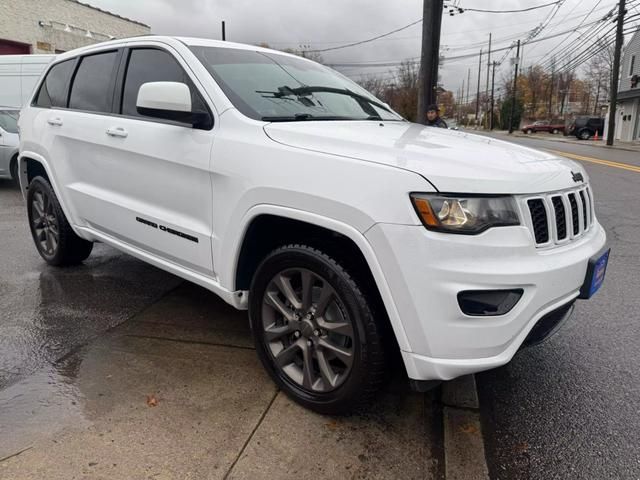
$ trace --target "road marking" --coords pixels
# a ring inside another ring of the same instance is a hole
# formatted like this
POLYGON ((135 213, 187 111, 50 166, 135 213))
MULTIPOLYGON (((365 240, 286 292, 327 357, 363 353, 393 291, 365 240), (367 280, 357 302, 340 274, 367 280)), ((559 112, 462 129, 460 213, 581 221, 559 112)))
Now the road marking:
POLYGON ((624 163, 606 160, 583 156, 555 150, 547 150, 550 152, 562 156, 581 161, 584 161, 603 165, 611 167, 618 168, 635 172, 640 174, 640 166, 637 166, 624 163))

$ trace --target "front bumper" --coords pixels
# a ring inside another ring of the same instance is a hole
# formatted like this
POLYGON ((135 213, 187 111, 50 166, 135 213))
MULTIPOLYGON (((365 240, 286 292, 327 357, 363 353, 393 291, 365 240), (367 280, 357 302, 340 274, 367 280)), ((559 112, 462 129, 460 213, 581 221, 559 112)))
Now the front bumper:
POLYGON ((589 259, 603 248, 607 239, 604 231, 598 223, 583 236, 571 243, 550 249, 536 249, 530 232, 525 226, 493 228, 477 236, 456 235, 431 232, 420 226, 377 224, 365 234, 373 247, 383 271, 411 348, 402 353, 409 377, 415 380, 447 380, 463 375, 497 367, 508 363, 540 319, 575 300, 584 281, 589 259), (479 317, 464 315, 457 302, 457 293, 464 290, 495 290, 521 288, 524 293, 514 308, 504 315, 479 317))

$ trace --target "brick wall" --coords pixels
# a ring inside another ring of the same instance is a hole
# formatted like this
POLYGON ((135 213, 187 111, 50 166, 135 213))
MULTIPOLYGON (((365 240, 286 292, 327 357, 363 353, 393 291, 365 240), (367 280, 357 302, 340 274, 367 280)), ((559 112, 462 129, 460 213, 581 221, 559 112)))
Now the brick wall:
POLYGON ((150 28, 146 25, 101 11, 73 0, 3 0, 0 4, 0 40, 8 40, 31 45, 31 53, 54 53, 58 51, 66 51, 83 46, 107 40, 111 37, 119 38, 150 33, 150 28), (87 37, 87 31, 92 33, 87 37))

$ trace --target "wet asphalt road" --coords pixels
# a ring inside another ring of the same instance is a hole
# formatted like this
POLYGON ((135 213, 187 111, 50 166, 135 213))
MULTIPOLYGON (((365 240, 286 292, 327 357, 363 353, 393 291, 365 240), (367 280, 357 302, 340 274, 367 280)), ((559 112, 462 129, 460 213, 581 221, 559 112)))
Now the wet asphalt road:
MULTIPOLYGON (((560 332, 543 345, 520 352, 509 365, 477 376, 487 454, 492 479, 640 479, 640 415, 640 198, 640 173, 587 162, 582 162, 591 178, 599 221, 605 227, 612 252, 604 286, 591 300, 577 302, 574 315, 560 332)), ((538 140, 514 139, 517 143, 640 166, 640 153, 538 140)))
POLYGON ((0 180, 0 389, 4 389, 30 374, 59 360, 79 346, 95 338, 108 329, 123 322, 181 282, 178 278, 101 244, 96 245, 90 258, 80 266, 68 268, 49 267, 39 256, 32 242, 27 223, 25 205, 19 190, 7 181, 0 180))

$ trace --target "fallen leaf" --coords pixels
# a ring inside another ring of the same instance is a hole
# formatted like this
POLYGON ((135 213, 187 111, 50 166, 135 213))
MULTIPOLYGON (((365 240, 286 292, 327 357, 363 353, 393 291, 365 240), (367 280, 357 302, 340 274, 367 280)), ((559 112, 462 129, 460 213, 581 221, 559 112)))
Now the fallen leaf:
POLYGON ((149 407, 154 407, 158 405, 158 401, 156 397, 153 395, 147 395, 147 399, 146 402, 149 407))
POLYGON ((473 434, 478 433, 478 428, 474 425, 470 423, 465 423, 461 425, 460 424, 460 428, 461 432, 468 434, 473 434))
POLYGON ((335 431, 338 427, 338 422, 335 420, 333 420, 327 423, 326 424, 327 428, 333 431, 335 431))

